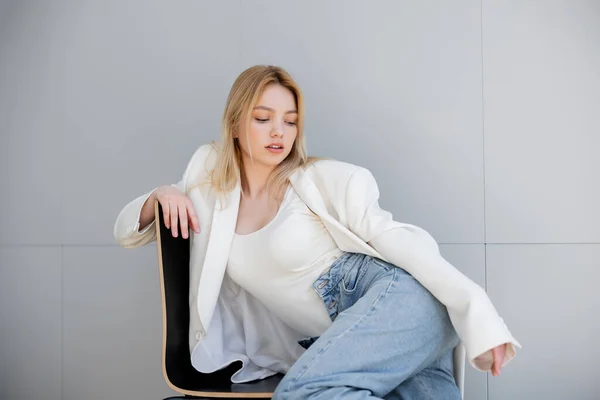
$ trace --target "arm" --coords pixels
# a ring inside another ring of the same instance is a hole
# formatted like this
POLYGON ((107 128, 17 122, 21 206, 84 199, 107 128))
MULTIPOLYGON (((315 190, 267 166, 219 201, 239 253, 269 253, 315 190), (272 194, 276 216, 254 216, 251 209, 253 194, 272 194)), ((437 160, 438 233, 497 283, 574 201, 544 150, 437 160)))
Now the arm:
POLYGON ((150 195, 144 203, 141 210, 139 219, 139 223, 138 232, 144 231, 155 219, 155 214, 154 205, 157 199, 157 192, 158 188, 156 188, 150 195))
POLYGON ((431 235, 423 229, 411 224, 401 223, 393 220, 391 213, 381 209, 378 204, 379 192, 377 184, 371 173, 363 168, 357 168, 349 180, 346 192, 346 208, 348 225, 351 230, 369 244, 388 261, 406 270, 446 306, 453 325, 466 348, 469 360, 474 367, 483 371, 490 371, 493 361, 492 348, 507 343, 504 365, 515 357, 516 347, 521 347, 511 334, 483 289, 459 271, 441 256, 437 243, 431 235))
MULTIPOLYGON (((152 242, 156 240, 155 218, 154 213, 154 206, 156 198, 155 193, 158 187, 151 191, 140 196, 129 203, 122 209, 117 218, 115 223, 113 232, 115 239, 120 246, 127 248, 136 248, 152 242)), ((185 176, 180 182, 174 185, 183 192, 185 189, 185 176)))
MULTIPOLYGON (((154 217, 154 206, 156 198, 156 191, 160 188, 156 188, 151 191, 140 196, 133 200, 124 207, 119 214, 115 223, 113 232, 115 239, 121 247, 132 248, 136 248, 156 240, 156 233, 154 217)), ((206 160, 213 147, 210 145, 203 145, 198 148, 189 161, 185 171, 181 180, 176 184, 171 184, 183 193, 186 192, 188 178, 204 170, 206 160)))

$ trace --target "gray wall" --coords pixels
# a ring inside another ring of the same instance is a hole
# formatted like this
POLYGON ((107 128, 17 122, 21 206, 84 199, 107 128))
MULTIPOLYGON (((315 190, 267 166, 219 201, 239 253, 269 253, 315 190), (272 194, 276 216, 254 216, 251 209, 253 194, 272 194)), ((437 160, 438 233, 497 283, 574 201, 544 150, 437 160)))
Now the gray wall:
POLYGON ((524 348, 498 378, 467 368, 467 400, 599 399, 600 387, 595 359, 599 351, 600 303, 594 293, 600 274, 599 182, 600 112, 600 1, 296 1, 0 0, 0 399, 106 399, 120 397, 157 399, 174 393, 163 382, 160 366, 161 316, 155 245, 133 251, 115 246, 111 228, 120 209, 132 198, 158 185, 177 181, 196 146, 216 138, 225 98, 237 74, 256 62, 282 65, 296 77, 306 94, 308 147, 312 154, 329 156, 369 167, 382 185, 382 204, 399 220, 418 224, 433 233, 448 260, 485 287, 503 317, 524 348))

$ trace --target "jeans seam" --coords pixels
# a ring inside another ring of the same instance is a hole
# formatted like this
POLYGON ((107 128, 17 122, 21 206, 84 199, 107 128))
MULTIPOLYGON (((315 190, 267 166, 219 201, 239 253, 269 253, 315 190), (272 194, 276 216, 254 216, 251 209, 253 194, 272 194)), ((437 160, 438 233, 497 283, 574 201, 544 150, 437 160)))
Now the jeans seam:
POLYGON ((283 390, 283 394, 289 393, 291 385, 303 376, 317 361, 323 353, 327 350, 342 337, 351 332, 366 318, 371 315, 382 300, 382 298, 386 297, 395 282, 396 277, 396 273, 395 268, 393 273, 392 278, 385 291, 380 293, 369 310, 357 321, 350 327, 344 331, 339 335, 329 342, 321 349, 304 369, 295 377, 288 383, 287 387, 283 390))
POLYGON ((418 380, 419 384, 427 394, 428 395, 430 400, 435 400, 435 399, 429 389, 423 382, 420 376, 416 375, 415 376, 414 378, 418 380))

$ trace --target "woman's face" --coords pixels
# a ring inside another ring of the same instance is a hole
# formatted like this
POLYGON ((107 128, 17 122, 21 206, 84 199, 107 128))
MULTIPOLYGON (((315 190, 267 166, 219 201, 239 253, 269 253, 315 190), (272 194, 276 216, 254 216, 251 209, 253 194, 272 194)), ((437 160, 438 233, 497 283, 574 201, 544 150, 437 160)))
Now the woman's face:
POLYGON ((249 131, 245 129, 245 121, 241 121, 236 133, 242 151, 244 162, 250 162, 250 146, 252 157, 252 161, 255 165, 259 163, 265 166, 275 167, 289 155, 297 135, 297 122, 298 116, 295 98, 290 90, 278 84, 273 84, 266 87, 259 99, 255 107, 251 112, 249 131))

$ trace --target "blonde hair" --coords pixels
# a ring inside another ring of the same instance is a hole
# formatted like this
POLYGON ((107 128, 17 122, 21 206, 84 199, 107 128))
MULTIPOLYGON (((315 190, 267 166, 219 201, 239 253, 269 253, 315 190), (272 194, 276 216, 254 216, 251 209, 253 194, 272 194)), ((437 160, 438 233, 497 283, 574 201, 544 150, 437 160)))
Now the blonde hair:
POLYGON ((240 74, 233 84, 227 99, 222 119, 221 134, 221 143, 217 146, 213 143, 217 153, 216 165, 210 174, 211 185, 218 193, 223 194, 231 191, 241 179, 242 153, 238 141, 234 139, 234 132, 241 122, 245 122, 247 132, 249 128, 252 111, 266 87, 273 84, 280 85, 290 90, 295 98, 298 113, 297 118, 297 135, 290 153, 275 169, 268 178, 267 186, 270 194, 281 200, 284 189, 287 185, 290 177, 297 168, 305 166, 316 158, 307 157, 303 128, 304 124, 304 105, 303 96, 298 85, 287 71, 280 67, 268 65, 257 65, 247 69, 240 74))

